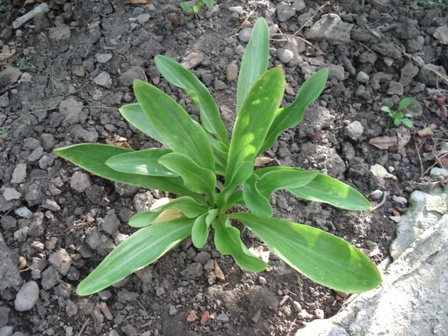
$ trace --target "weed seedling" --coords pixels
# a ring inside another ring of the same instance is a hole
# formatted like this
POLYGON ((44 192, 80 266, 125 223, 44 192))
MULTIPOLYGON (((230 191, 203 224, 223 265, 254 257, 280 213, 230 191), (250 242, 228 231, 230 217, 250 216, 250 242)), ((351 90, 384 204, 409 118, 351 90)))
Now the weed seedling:
POLYGON ((403 124, 405 126, 409 128, 413 128, 414 126, 412 121, 404 115, 403 110, 405 109, 411 104, 412 100, 409 98, 405 98, 400 101, 397 111, 392 110, 387 106, 383 106, 382 105, 381 110, 387 113, 392 118, 394 126, 398 127, 403 124))
POLYGON ((181 2, 180 5, 185 14, 192 15, 198 13, 204 5, 207 8, 211 7, 214 3, 214 0, 197 0, 196 4, 192 6, 189 3, 185 2, 181 2))

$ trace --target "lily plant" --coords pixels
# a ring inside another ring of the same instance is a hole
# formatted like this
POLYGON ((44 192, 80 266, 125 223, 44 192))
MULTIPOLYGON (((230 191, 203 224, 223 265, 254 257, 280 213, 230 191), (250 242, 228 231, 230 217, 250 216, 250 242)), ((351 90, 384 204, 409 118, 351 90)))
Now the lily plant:
POLYGON ((224 255, 231 255, 237 264, 246 271, 261 272, 268 264, 253 254, 242 241, 237 223, 244 225, 278 256, 294 269, 318 283, 343 292, 363 292, 375 288, 382 281, 378 270, 367 256, 339 237, 310 226, 274 218, 270 197, 277 190, 285 190, 303 200, 326 203, 346 210, 370 210, 371 205, 362 194, 350 186, 317 171, 310 171, 295 167, 276 166, 254 169, 254 161, 265 151, 273 146, 277 138, 284 130, 294 127, 302 120, 306 107, 319 97, 325 86, 328 75, 328 69, 320 70, 304 82, 292 104, 280 108, 285 88, 285 75, 281 66, 268 70, 269 46, 269 33, 266 21, 259 18, 254 27, 252 37, 245 50, 238 79, 236 102, 236 120, 230 137, 220 115, 218 107, 209 92, 196 76, 174 60, 161 55, 155 56, 155 64, 166 80, 185 91, 200 110, 200 123, 195 121, 177 102, 153 85, 136 79, 133 86, 137 102, 120 108, 121 115, 134 127, 160 143, 160 147, 136 151, 125 148, 102 144, 78 144, 55 150, 57 155, 70 161, 93 174, 110 180, 146 188, 162 190, 176 196, 150 210, 137 213, 130 219, 129 225, 137 229, 131 236, 117 246, 77 288, 78 295, 87 295, 100 291, 142 268, 154 262, 189 236, 197 249, 203 248, 212 232, 216 249, 224 255))

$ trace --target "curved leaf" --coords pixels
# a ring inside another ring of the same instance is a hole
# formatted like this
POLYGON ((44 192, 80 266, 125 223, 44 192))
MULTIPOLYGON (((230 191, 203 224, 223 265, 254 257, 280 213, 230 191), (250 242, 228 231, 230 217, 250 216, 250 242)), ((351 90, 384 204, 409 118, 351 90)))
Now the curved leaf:
POLYGON ((246 205, 250 211, 260 217, 267 218, 272 217, 273 211, 269 199, 262 195, 257 187, 258 177, 254 173, 251 177, 246 180, 243 184, 243 197, 246 205))
POLYGON ((252 272, 259 272, 265 269, 267 265, 266 263, 252 254, 241 241, 240 237, 240 233, 238 229, 230 225, 229 220, 225 217, 219 217, 214 220, 212 225, 215 230, 215 244, 218 251, 224 255, 231 255, 239 266, 243 269, 252 272))
POLYGON ((197 217, 193 225, 191 236, 192 236, 192 241, 193 245, 197 248, 202 248, 205 244, 208 238, 209 230, 210 225, 216 217, 218 213, 218 209, 211 209, 209 212, 197 217))
POLYGON ((54 153, 61 157, 98 176, 117 182, 134 185, 146 188, 162 190, 177 194, 183 196, 190 196, 196 199, 201 199, 200 195, 193 192, 185 187, 182 178, 178 177, 159 177, 130 174, 119 172, 107 166, 105 162, 109 160, 113 156, 125 153, 131 153, 132 151, 125 148, 101 144, 78 144, 54 150, 54 153))
POLYGON ((266 22, 264 18, 259 18, 253 28, 251 38, 244 52, 239 74, 237 88, 237 115, 238 115, 247 96, 252 87, 259 77, 266 72, 268 66, 269 52, 269 30, 266 22))
POLYGON ((161 74, 171 83, 176 86, 185 90, 190 96, 199 109, 203 127, 209 132, 217 137, 223 144, 228 145, 229 141, 226 128, 220 117, 219 110, 209 91, 197 77, 174 60, 170 58, 161 55, 157 55, 155 58, 156 65, 161 74))
POLYGON ((326 286, 343 292, 356 293, 364 292, 376 288, 381 282, 380 273, 367 256, 342 239, 321 230, 308 226, 273 218, 260 218, 250 213, 238 213, 229 215, 230 218, 238 220, 249 228, 268 245, 270 249, 292 267, 312 280, 326 286))
MULTIPOLYGON (((273 68, 262 75, 255 83, 247 96, 235 122, 230 148, 226 176, 226 185, 233 180, 241 165, 245 162, 253 162, 255 159, 263 142, 272 122, 275 113, 281 101, 284 90, 284 74, 282 68, 273 68)), ((237 185, 244 181, 238 181, 237 185)))
POLYGON ((296 126, 303 118, 305 110, 308 105, 319 97, 325 87, 328 76, 328 69, 322 69, 314 74, 314 75, 304 82, 292 104, 284 108, 277 110, 274 120, 270 128, 263 145, 259 150, 258 155, 273 146, 280 133, 289 128, 296 126))
POLYGON ((154 262, 171 249, 178 245, 179 243, 190 235, 194 220, 187 218, 181 218, 172 221, 150 226, 140 229, 119 245, 103 260, 93 272, 78 285, 77 290, 78 295, 89 295, 102 290, 113 284, 118 282, 134 272, 154 262))
MULTIPOLYGON (((267 173, 261 176, 257 186, 259 191, 263 195, 268 199, 274 191, 281 189, 285 189, 296 188, 301 187, 311 182, 319 173, 318 171, 296 170, 284 170, 280 169, 278 170, 272 169, 267 173)), ((254 172, 257 174, 257 171, 254 172)))
POLYGON ((135 151, 114 156, 106 161, 106 165, 115 170, 124 173, 151 176, 178 176, 180 175, 168 169, 164 166, 158 163, 158 159, 167 154, 172 152, 172 150, 163 148, 153 148, 139 151, 135 151))
POLYGON ((161 136, 157 132, 151 122, 143 111, 139 103, 133 103, 135 104, 123 105, 119 110, 120 114, 133 126, 140 131, 153 139, 158 141, 163 144, 165 143, 161 136))
POLYGON ((182 107, 170 97, 160 90, 149 84, 139 80, 134 80, 134 92, 143 110, 148 117, 155 129, 165 142, 174 152, 186 155, 201 167, 214 171, 215 167, 213 154, 206 131, 196 122, 192 119, 182 107))

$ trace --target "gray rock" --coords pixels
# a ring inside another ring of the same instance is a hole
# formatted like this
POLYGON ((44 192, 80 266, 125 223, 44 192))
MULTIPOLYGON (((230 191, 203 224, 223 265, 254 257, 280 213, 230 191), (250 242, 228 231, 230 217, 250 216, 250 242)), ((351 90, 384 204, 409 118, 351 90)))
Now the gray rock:
POLYGON ((399 59, 402 57, 402 53, 391 43, 387 42, 379 42, 381 43, 373 44, 372 46, 372 50, 373 50, 384 56, 391 57, 389 58, 395 59, 399 59))
POLYGON ((388 91, 386 92, 390 95, 396 95, 400 96, 403 95, 404 91, 404 87, 403 84, 395 81, 391 81, 389 84, 388 91))
POLYGON ((105 255, 111 251, 115 246, 112 239, 100 232, 96 229, 94 229, 92 233, 87 239, 87 243, 90 248, 95 251, 102 255, 105 255))
POLYGON ((66 276, 70 268, 72 261, 71 257, 70 256, 65 249, 62 248, 58 250, 55 253, 51 254, 48 260, 49 262, 61 275, 66 276))
POLYGON ((193 263, 187 266, 187 267, 185 270, 181 271, 181 275, 186 279, 191 280, 196 279, 201 277, 203 273, 203 267, 200 263, 196 262, 193 263))
MULTIPOLYGON (((446 299, 445 289, 448 285, 448 273, 444 271, 448 262, 448 214, 444 216, 424 230, 410 246, 389 266, 383 276, 383 283, 376 289, 353 298, 345 308, 332 318, 328 320, 317 320, 310 323, 303 329, 297 332, 295 336, 350 335, 375 336, 386 335, 444 335, 448 327, 446 299)), ((422 214, 421 209, 428 206, 427 201, 435 197, 415 191, 411 196, 414 202, 425 202, 407 210, 406 216, 413 218, 418 222, 418 217, 422 214), (420 194, 415 197, 415 193, 420 194)), ((448 189, 440 197, 444 200, 448 199, 448 189)))
POLYGON ((104 219, 100 224, 100 228, 105 232, 111 235, 112 235, 117 231, 120 224, 120 221, 117 216, 114 209, 112 209, 107 212, 107 214, 104 219))
POLYGON ((170 316, 174 316, 178 312, 175 306, 174 305, 170 305, 169 310, 169 314, 170 316))
POLYGON ((285 64, 289 63, 289 62, 293 59, 294 55, 293 51, 284 48, 280 48, 278 49, 277 50, 277 55, 280 61, 285 64))
POLYGON ((91 184, 90 179, 88 174, 78 171, 73 174, 73 175, 70 180, 70 184, 71 188, 79 192, 83 192, 88 188, 92 185, 91 184))
POLYGON ((437 86, 438 84, 441 80, 436 73, 437 72, 443 75, 444 76, 446 76, 446 71, 444 67, 442 66, 438 66, 431 64, 427 64, 426 66, 421 68, 419 73, 417 77, 420 81, 428 85, 433 86, 437 86))
POLYGON ((225 323, 229 322, 230 319, 229 318, 225 313, 223 313, 219 314, 216 318, 217 320, 225 323))
POLYGON ((83 106, 83 102, 78 102, 74 97, 70 97, 60 103, 59 107, 59 111, 63 118, 67 123, 72 124, 76 123, 80 121, 80 115, 82 111, 83 106))
POLYGON ((233 7, 229 7, 229 11, 236 13, 240 16, 242 16, 244 14, 243 7, 241 6, 231 6, 233 7))
POLYGON ((3 195, 6 201, 17 200, 15 199, 20 199, 22 195, 21 193, 17 192, 17 190, 13 188, 5 188, 3 195))
POLYGON ((406 50, 410 53, 415 52, 421 51, 424 49, 425 43, 425 38, 422 36, 418 36, 417 38, 410 40, 405 41, 406 50))
POLYGON ((96 59, 98 63, 102 63, 103 64, 108 62, 112 59, 113 55, 109 53, 104 54, 100 53, 96 53, 98 54, 95 54, 95 59, 96 59))
POLYGON ((19 272, 16 266, 18 261, 18 256, 11 250, 8 247, 5 243, 0 241, 0 296, 4 298, 4 291, 9 289, 13 289, 18 290, 23 282, 19 272))
POLYGON ((145 13, 138 15, 136 18, 136 19, 139 23, 143 25, 144 23, 148 22, 151 17, 150 14, 146 13, 145 13))
POLYGON ((297 12, 301 11, 306 8, 306 5, 304 0, 294 0, 293 4, 292 5, 297 12))
POLYGON ((249 41, 251 37, 253 28, 249 27, 245 27, 239 32, 238 37, 241 42, 249 42, 249 41))
POLYGON ((344 68, 342 65, 337 65, 329 64, 331 65, 326 65, 323 67, 328 68, 329 72, 329 79, 335 79, 339 81, 342 81, 346 79, 346 77, 347 77, 345 73, 344 68))
POLYGON ((204 61, 204 54, 203 54, 199 52, 191 52, 184 58, 181 64, 184 67, 189 70, 192 69, 200 64, 204 61))
POLYGON ((400 82, 403 86, 407 86, 411 83, 413 78, 419 73, 419 68, 412 63, 413 62, 408 62, 401 70, 400 82))
POLYGON ((59 283, 58 278, 58 274, 56 270, 53 266, 49 266, 46 270, 42 272, 41 277, 41 283, 42 287, 44 290, 48 290, 52 288, 58 284, 59 283))
POLYGON ((215 16, 220 12, 220 8, 219 5, 216 4, 212 6, 206 11, 206 18, 211 18, 215 16))
POLYGON ((110 88, 112 85, 112 80, 110 76, 107 72, 103 71, 97 75, 93 80, 96 84, 102 87, 106 88, 110 88))
POLYGON ((433 34, 433 37, 437 39, 441 44, 448 45, 448 25, 443 25, 445 26, 441 26, 436 29, 433 34))
POLYGON ((30 219, 34 216, 33 215, 32 211, 27 208, 28 207, 23 206, 15 210, 15 214, 23 218, 27 218, 30 219))
POLYGON ((7 92, 6 94, 1 95, 0 98, 0 108, 4 108, 9 106, 9 100, 7 92))
POLYGON ((13 334, 13 330, 14 330, 12 326, 5 326, 0 328, 0 336, 12 336, 13 334))
POLYGON ((51 41, 55 42, 59 42, 66 41, 70 40, 71 34, 70 28, 69 26, 64 24, 61 24, 53 28, 49 28, 48 31, 48 36, 51 41))
POLYGON ((331 13, 332 14, 326 14, 309 29, 305 32, 305 37, 310 40, 327 40, 329 43, 334 45, 348 43, 350 42, 350 32, 354 25, 343 22, 339 16, 335 14, 331 13))
POLYGON ((119 76, 119 83, 125 86, 129 86, 133 84, 134 80, 138 79, 143 81, 147 81, 147 77, 145 71, 142 67, 137 66, 133 66, 119 76))
POLYGON ((144 193, 139 193, 134 196, 133 202, 136 212, 145 211, 145 210, 149 210, 151 206, 154 202, 154 198, 152 194, 148 191, 144 193))
POLYGON ((276 6, 277 17, 280 22, 285 22, 287 21, 295 15, 296 11, 295 7, 290 5, 282 4, 280 4, 276 6))
POLYGON ((446 178, 448 177, 448 171, 447 169, 434 167, 434 168, 431 169, 430 174, 431 177, 437 180, 441 179, 446 178))
POLYGON ((36 304, 39 297, 39 287, 36 282, 31 280, 23 285, 17 294, 14 302, 14 306, 15 310, 20 312, 24 311, 28 311, 32 309, 36 304))
POLYGON ((17 221, 14 217, 6 215, 5 215, 1 218, 0 222, 3 229, 4 230, 6 231, 12 228, 18 227, 17 226, 17 221))
POLYGON ((362 71, 361 71, 357 74, 356 79, 357 81, 363 83, 367 83, 369 81, 370 77, 368 74, 362 71))
POLYGON ((12 176, 11 183, 22 183, 25 179, 27 175, 26 171, 27 167, 27 164, 23 163, 19 163, 15 168, 12 176))
POLYGON ((47 199, 43 201, 42 206, 42 207, 51 211, 60 211, 61 209, 59 205, 53 200, 47 199))
POLYGON ((41 143, 41 144, 44 150, 47 151, 53 149, 55 145, 55 139, 53 135, 48 133, 44 133, 40 135, 41 143))
POLYGON ((344 132, 346 136, 354 140, 358 140, 362 135, 364 131, 364 129, 362 125, 359 121, 354 121, 347 126, 345 127, 344 132))
POLYGON ((0 309, 0 327, 1 327, 5 326, 8 322, 9 318, 10 309, 6 307, 1 306, 0 309))

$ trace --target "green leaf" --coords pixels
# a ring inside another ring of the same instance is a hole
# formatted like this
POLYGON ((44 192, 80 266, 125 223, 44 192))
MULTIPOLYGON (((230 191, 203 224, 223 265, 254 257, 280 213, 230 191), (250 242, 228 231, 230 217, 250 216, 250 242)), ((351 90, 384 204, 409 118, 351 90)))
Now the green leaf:
POLYGON ((216 217, 218 213, 218 209, 211 209, 209 212, 197 217, 193 225, 192 232, 192 241, 193 245, 197 248, 202 248, 205 244, 208 238, 209 228, 212 222, 216 217))
POLYGON ((399 104, 398 109, 399 111, 404 109, 408 107, 411 103, 411 99, 409 98, 405 98, 401 100, 399 104))
POLYGON ((213 222, 213 227, 215 230, 215 246, 220 253, 224 255, 231 255, 239 266, 246 271, 254 272, 258 272, 262 271, 266 268, 267 264, 263 261, 252 254, 241 241, 240 237, 240 233, 238 229, 230 225, 229 220, 225 217, 218 217, 213 222))
POLYGON ((243 197, 246 205, 252 213, 256 214, 257 216, 265 218, 272 217, 273 212, 269 199, 260 193, 257 187, 257 183, 258 179, 257 175, 252 174, 252 176, 246 180, 243 184, 243 197))
POLYGON ((214 171, 215 167, 213 153, 206 132, 198 123, 193 120, 181 106, 170 97, 155 87, 149 84, 139 80, 134 80, 134 92, 143 110, 150 120, 152 124, 164 141, 174 152, 186 155, 201 167, 214 171))
POLYGON ((151 122, 143 111, 139 103, 135 103, 133 104, 125 105, 120 108, 119 111, 124 118, 133 126, 140 131, 153 139, 154 139, 163 144, 164 144, 164 140, 161 137, 157 132, 151 122))
POLYGON ((134 185, 146 188, 162 190, 184 196, 190 196, 196 199, 202 199, 199 195, 184 187, 183 181, 181 177, 163 177, 145 176, 134 174, 130 174, 119 172, 107 166, 105 162, 109 160, 112 156, 133 152, 125 148, 101 144, 79 144, 53 150, 55 154, 73 163, 95 175, 114 181, 127 184, 134 185))
POLYGON ((266 72, 268 64, 269 54, 269 30, 266 22, 264 18, 259 18, 254 26, 251 38, 244 52, 239 74, 237 88, 237 115, 240 112, 246 97, 254 84, 262 74, 266 72))
MULTIPOLYGON (((284 74, 281 68, 273 68, 262 75, 253 86, 248 95, 236 119, 234 127, 232 139, 229 151, 229 155, 226 176, 226 184, 234 179, 241 165, 245 162, 253 162, 257 155, 268 131, 283 95, 284 89, 284 74)), ((236 181, 240 183, 244 181, 236 181)))
POLYGON ((172 200, 168 203, 155 209, 148 211, 142 211, 138 213, 131 217, 129 221, 129 225, 133 227, 138 228, 144 227, 152 224, 158 217, 161 213, 167 210, 172 209, 176 209, 187 217, 190 218, 194 218, 202 214, 208 210, 208 205, 200 204, 190 197, 185 196, 172 200))
POLYGON ((188 14, 192 14, 194 13, 192 7, 185 3, 186 2, 182 2, 181 1, 180 6, 185 13, 188 14))
POLYGON ((259 149, 258 156, 264 151, 272 147, 280 133, 289 128, 296 126, 303 118, 306 107, 318 98, 324 89, 328 76, 328 69, 321 69, 303 83, 295 99, 292 104, 284 108, 277 110, 275 116, 274 120, 262 147, 259 149))
POLYGON ((112 157, 106 161, 106 165, 115 170, 121 172, 131 174, 155 176, 179 176, 178 174, 168 169, 164 166, 158 163, 158 160, 163 156, 169 153, 172 153, 172 150, 163 148, 154 148, 150 149, 121 154, 112 157))
POLYGON ((402 121, 402 117, 398 117, 398 116, 394 118, 393 121, 394 125, 397 127, 401 125, 402 121))
POLYGON ((409 128, 413 128, 414 126, 413 122, 408 118, 403 118, 401 121, 403 125, 409 128))
POLYGON ((159 159, 159 163, 171 170, 179 174, 183 179, 186 187, 195 192, 204 193, 208 196, 211 203, 213 202, 214 192, 216 185, 216 177, 212 170, 202 168, 196 164, 193 160, 182 154, 174 153, 170 153, 159 159))
POLYGON ((82 296, 92 294, 102 290, 120 281, 134 272, 154 262, 171 249, 175 247, 182 241, 190 235, 194 220, 187 218, 181 218, 172 221, 150 226, 140 229, 119 245, 107 256, 93 272, 78 285, 77 290, 77 294, 82 296))
POLYGON ((385 112, 391 114, 392 111, 391 110, 388 106, 382 106, 380 109, 385 112))
MULTIPOLYGON (((312 180, 300 187, 295 187, 293 184, 289 185, 284 185, 281 189, 287 190, 296 196, 306 200, 327 203, 340 208, 348 210, 370 210, 372 206, 368 200, 359 192, 355 189, 346 184, 328 176, 320 173, 318 173, 312 180)), ((276 167, 269 167, 256 170, 255 173, 262 178, 269 173, 274 172, 280 175, 283 171, 287 177, 290 174, 300 176, 303 172, 305 175, 308 171, 303 169, 291 167, 278 166, 276 167)), ((264 193, 264 186, 258 188, 264 193)), ((297 183, 301 183, 300 178, 299 178, 297 183)), ((311 171, 313 175, 316 172, 311 171)), ((302 182, 306 182, 306 179, 302 182)))
POLYGON ((224 144, 228 147, 229 141, 226 128, 220 117, 219 109, 208 90, 198 78, 192 73, 183 67, 173 59, 160 55, 155 57, 156 65, 161 74, 171 83, 176 86, 183 89, 192 99, 199 109, 202 125, 207 131, 214 135, 224 144))
POLYGON ((267 244, 271 250, 292 267, 312 280, 339 291, 354 293, 364 292, 376 288, 381 282, 380 273, 367 256, 342 239, 318 229, 311 227, 283 220, 270 218, 260 218, 250 213, 236 213, 228 216, 244 224, 267 244))

